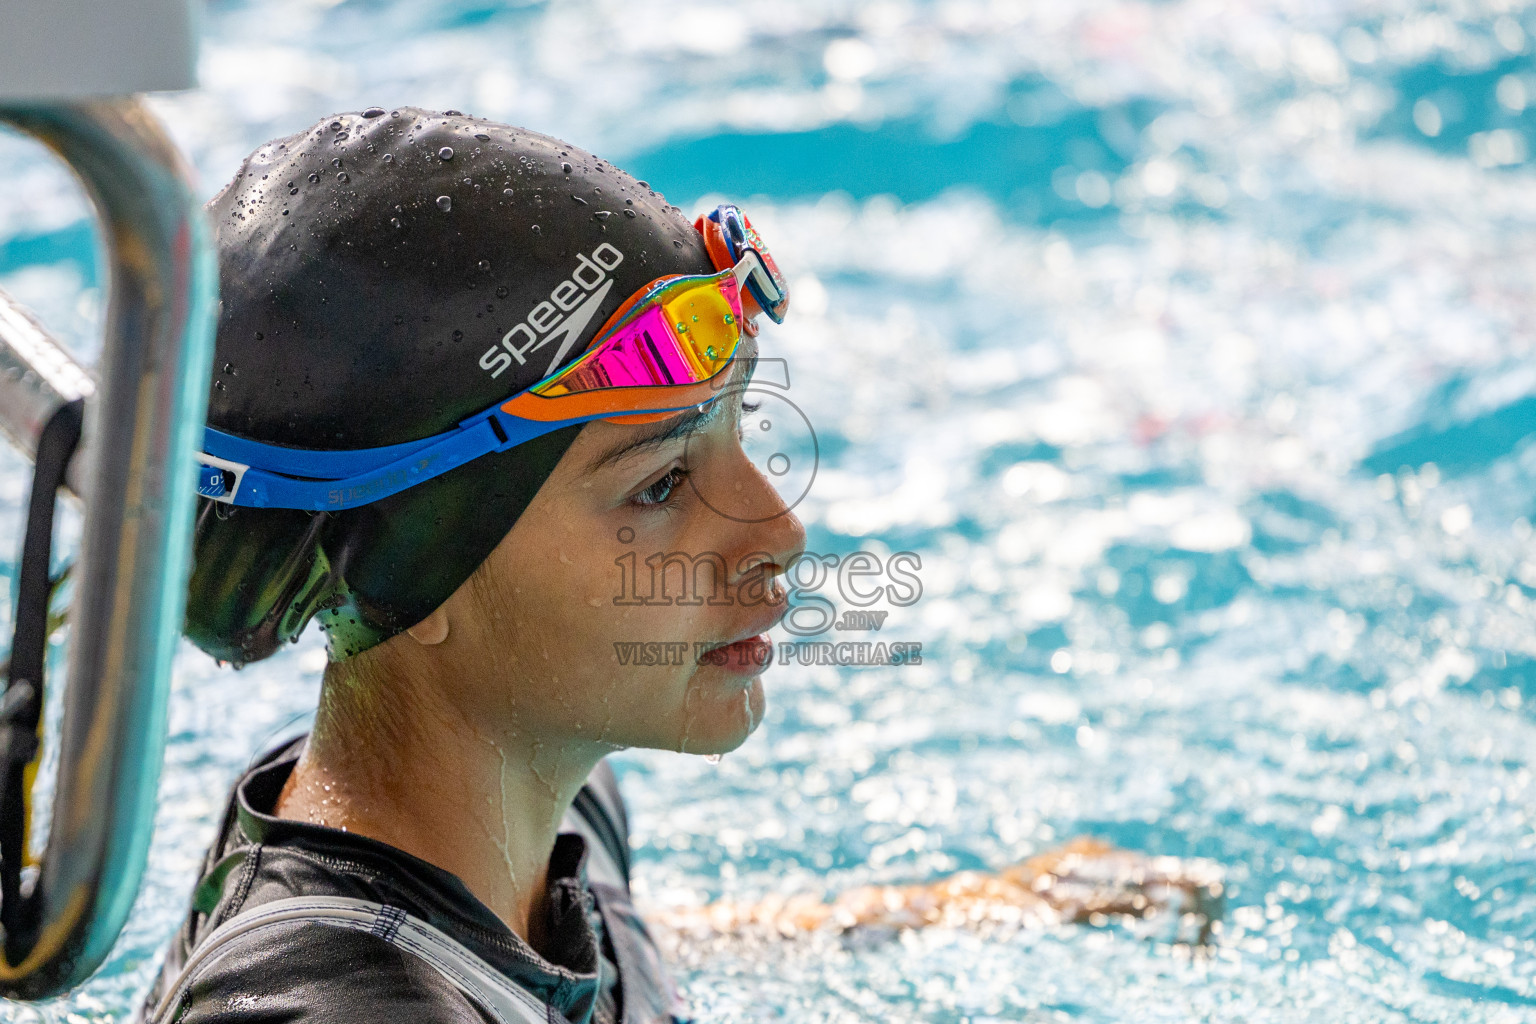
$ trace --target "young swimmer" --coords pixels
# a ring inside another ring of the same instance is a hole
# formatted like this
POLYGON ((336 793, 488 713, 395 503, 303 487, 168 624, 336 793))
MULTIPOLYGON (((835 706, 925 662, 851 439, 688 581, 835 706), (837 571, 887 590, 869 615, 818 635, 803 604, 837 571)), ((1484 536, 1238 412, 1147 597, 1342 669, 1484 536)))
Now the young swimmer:
POLYGON ((674 991, 629 897, 627 823, 605 754, 631 745, 717 755, 740 746, 762 718, 764 634, 785 612, 778 573, 803 550, 803 528, 740 448, 738 391, 755 358, 753 318, 781 317, 788 294, 761 242, 733 207, 695 226, 641 181, 559 140, 452 113, 373 110, 335 117, 256 151, 210 205, 221 264, 222 295, 186 633, 212 656, 242 664, 264 658, 318 617, 331 653, 313 733, 270 753, 236 785, 183 926, 145 1008, 151 1021, 299 1021, 666 1020, 676 1011, 674 991), (620 600, 614 560, 635 550, 720 552, 730 601, 641 606, 620 600), (707 654, 668 666, 620 666, 615 643, 682 642, 707 654), (728 495, 742 515, 720 516, 699 495, 728 495))
POLYGON ((1140 855, 1091 839, 1081 838, 995 873, 961 872, 928 884, 859 887, 826 901, 807 894, 746 904, 726 903, 655 911, 653 917, 663 946, 675 956, 709 955, 712 940, 723 937, 753 940, 885 933, 934 926, 1003 930, 1073 923, 1105 924, 1112 918, 1171 919, 1171 925, 1157 930, 1165 939, 1193 946, 1206 946, 1223 911, 1223 882, 1218 866, 1206 861, 1140 855))
MULTIPOLYGON (((180 931, 143 1011, 149 1021, 666 1021, 681 1011, 658 951, 630 898, 627 822, 606 754, 632 745, 714 755, 736 749, 762 720, 766 633, 786 610, 779 575, 803 552, 804 529, 740 448, 740 389, 753 363, 760 321, 783 318, 789 291, 758 235, 733 206, 692 224, 643 182, 560 140, 458 114, 376 109, 336 117, 259 149, 210 205, 221 262, 221 305, 186 632, 207 653, 239 664, 264 659, 318 618, 331 651, 313 732, 268 753, 236 784, 180 931), (720 553, 717 603, 626 602, 615 562, 640 550, 720 553), (656 666, 621 665, 615 645, 638 641, 681 643, 704 656, 656 666)), ((897 921, 891 897, 854 894, 824 913, 797 906, 797 925, 943 923, 926 908, 897 921)), ((986 883, 963 879, 927 889, 953 909, 986 883)))

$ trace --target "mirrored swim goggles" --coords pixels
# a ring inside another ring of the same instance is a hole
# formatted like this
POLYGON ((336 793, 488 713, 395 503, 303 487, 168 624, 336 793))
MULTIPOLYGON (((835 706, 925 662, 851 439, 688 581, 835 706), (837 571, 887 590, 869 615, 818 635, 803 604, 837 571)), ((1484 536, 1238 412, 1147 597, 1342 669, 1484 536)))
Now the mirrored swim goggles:
POLYGON ((242 507, 338 510, 369 504, 438 476, 486 454, 503 451, 566 426, 598 419, 631 424, 663 419, 714 400, 744 334, 756 334, 755 316, 764 314, 781 323, 790 303, 787 283, 751 223, 737 207, 725 204, 696 222, 717 273, 697 276, 671 275, 655 279, 630 298, 602 325, 584 355, 518 394, 462 421, 456 428, 415 442, 357 450, 306 450, 256 442, 207 427, 199 464, 198 494, 216 501, 242 507))

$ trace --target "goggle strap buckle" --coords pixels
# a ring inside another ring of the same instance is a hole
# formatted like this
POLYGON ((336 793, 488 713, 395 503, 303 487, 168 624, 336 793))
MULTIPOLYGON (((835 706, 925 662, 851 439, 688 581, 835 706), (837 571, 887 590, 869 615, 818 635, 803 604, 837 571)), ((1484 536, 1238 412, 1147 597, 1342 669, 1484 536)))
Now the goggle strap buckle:
POLYGON ((733 269, 739 287, 746 289, 771 318, 777 319, 769 310, 782 301, 783 297, 756 250, 748 248, 743 250, 739 259, 733 269))
POLYGON ((197 491, 199 495, 226 504, 234 504, 246 474, 251 469, 249 465, 215 457, 199 451, 196 456, 200 468, 197 491))

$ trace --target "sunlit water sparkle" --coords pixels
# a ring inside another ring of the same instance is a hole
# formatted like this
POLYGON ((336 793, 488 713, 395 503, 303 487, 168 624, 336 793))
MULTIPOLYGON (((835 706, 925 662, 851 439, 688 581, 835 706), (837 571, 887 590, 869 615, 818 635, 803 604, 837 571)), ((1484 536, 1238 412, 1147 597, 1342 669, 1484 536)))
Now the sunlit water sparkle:
MULTIPOLYGON (((879 636, 924 643, 922 666, 879 669, 783 666, 768 674, 769 712, 756 737, 722 761, 642 752, 620 758, 637 840, 637 890, 654 905, 843 888, 1006 864, 1085 832, 1149 853, 1207 857, 1227 866, 1229 915, 1215 950, 1200 958, 1118 927, 1025 931, 1004 940, 943 930, 830 949, 796 945, 692 959, 681 980, 703 1020, 1536 1020, 1535 537, 1536 178, 1527 157, 1536 134, 1535 12, 1525 3, 1296 2, 846 3, 600 2, 523 5, 220 0, 207 13, 202 91, 154 101, 213 192, 253 146, 337 110, 392 103, 458 108, 564 136, 633 170, 687 209, 742 198, 796 285, 796 312, 764 349, 789 360, 790 396, 818 432, 821 468, 801 507, 815 551, 918 552, 923 597, 891 615, 879 636)), ((231 674, 188 647, 178 658, 162 803, 148 877, 131 925, 104 971, 77 995, 6 1019, 110 1020, 143 990, 178 919, 229 783, 259 749, 305 725, 323 661, 314 635, 271 661, 231 674)), ((0 282, 88 356, 101 300, 82 199, 36 148, 0 139, 0 282)), ((2 454, 0 528, 17 537, 26 467, 2 454)))

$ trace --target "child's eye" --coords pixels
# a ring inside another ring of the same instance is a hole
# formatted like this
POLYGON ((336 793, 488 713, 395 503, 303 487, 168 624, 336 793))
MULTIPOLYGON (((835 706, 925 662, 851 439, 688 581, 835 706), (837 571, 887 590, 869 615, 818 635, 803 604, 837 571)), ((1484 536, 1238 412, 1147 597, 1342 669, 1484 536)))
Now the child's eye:
POLYGON ((762 404, 761 399, 749 401, 744 398, 740 406, 741 411, 737 419, 737 436, 739 441, 745 441, 747 436, 745 424, 745 417, 759 410, 762 404))
POLYGON ((688 471, 680 467, 675 467, 654 483, 636 495, 632 500, 639 505, 650 506, 666 504, 671 498, 674 492, 688 475, 688 471))

